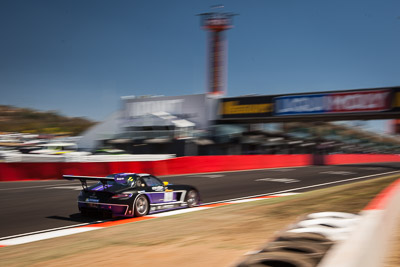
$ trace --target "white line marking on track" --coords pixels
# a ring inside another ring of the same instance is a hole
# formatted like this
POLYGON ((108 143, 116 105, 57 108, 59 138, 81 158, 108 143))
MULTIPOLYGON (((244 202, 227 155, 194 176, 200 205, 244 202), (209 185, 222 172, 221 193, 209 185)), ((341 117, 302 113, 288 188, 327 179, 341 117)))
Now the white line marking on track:
POLYGON ((212 174, 208 175, 204 174, 203 175, 193 176, 191 177, 198 178, 212 178, 210 179, 218 178, 226 176, 225 174, 217 175, 219 174, 212 174))
POLYGON ((341 175, 350 175, 355 174, 357 173, 346 171, 326 171, 324 172, 320 172, 320 174, 326 174, 341 175))
POLYGON ((211 179, 223 177, 226 175, 204 175, 204 177, 211 178, 211 179))
POLYGON ((287 172, 296 170, 297 169, 292 169, 286 168, 288 169, 284 168, 286 169, 274 169, 270 171, 283 172, 287 172))
MULTIPOLYGON (((88 225, 92 223, 94 222, 92 222, 90 223, 85 223, 72 225, 61 227, 54 228, 43 230, 31 232, 20 234, 10 236, 2 237, 1 236, 0 240, 3 240, 18 237, 29 235, 37 234, 47 232, 54 231, 71 228, 88 225)), ((96 223, 105 222, 103 221, 96 221, 96 223)))
POLYGON ((260 181, 263 182, 276 182, 287 183, 291 183, 300 182, 300 180, 287 178, 262 178, 254 180, 258 182, 260 181))
POLYGON ((364 170, 381 170, 385 168, 380 167, 363 167, 359 169, 364 170))
POLYGON ((4 240, 0 241, 0 245, 5 246, 22 244, 37 241, 53 238, 79 233, 90 231, 94 230, 101 229, 101 227, 76 227, 78 228, 73 228, 60 230, 51 232, 42 233, 26 236, 14 238, 8 240, 4 240))

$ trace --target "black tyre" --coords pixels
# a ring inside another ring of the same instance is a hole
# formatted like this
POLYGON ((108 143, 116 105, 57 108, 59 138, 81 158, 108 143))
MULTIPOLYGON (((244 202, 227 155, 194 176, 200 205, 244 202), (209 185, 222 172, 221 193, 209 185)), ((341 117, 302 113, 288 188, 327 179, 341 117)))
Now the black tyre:
POLYGON ((264 252, 293 252, 305 255, 309 258, 317 262, 325 255, 326 250, 324 246, 317 243, 306 242, 296 241, 276 241, 268 244, 261 250, 262 254, 264 252))
POLYGON ((134 203, 134 213, 136 217, 140 217, 145 215, 148 213, 149 209, 149 204, 148 200, 144 195, 139 195, 134 203))
POLYGON ((303 255, 295 253, 281 252, 267 252, 251 255, 249 257, 237 266, 241 267, 299 267, 314 267, 315 263, 303 255))
POLYGON ((199 205, 200 198, 199 197, 199 193, 195 190, 191 190, 189 191, 188 191, 186 196, 185 199, 186 204, 187 202, 188 207, 194 207, 199 205))
POLYGON ((314 243, 324 246, 326 250, 330 248, 333 244, 334 242, 331 240, 320 234, 314 233, 295 233, 285 232, 287 233, 283 233, 280 237, 278 237, 276 241, 296 241, 314 243))

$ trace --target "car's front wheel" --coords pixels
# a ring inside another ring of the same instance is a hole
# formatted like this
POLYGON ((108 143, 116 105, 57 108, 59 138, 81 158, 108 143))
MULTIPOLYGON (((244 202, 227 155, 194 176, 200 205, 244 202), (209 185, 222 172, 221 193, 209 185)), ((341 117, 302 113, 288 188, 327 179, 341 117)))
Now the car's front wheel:
POLYGON ((198 205, 200 200, 198 192, 195 190, 191 190, 187 193, 186 198, 186 200, 185 200, 189 208, 190 207, 194 207, 198 205))
POLYGON ((140 195, 136 200, 135 205, 134 203, 135 208, 134 206, 135 211, 134 212, 136 217, 140 217, 146 215, 148 212, 149 208, 149 204, 148 200, 144 195, 140 195))

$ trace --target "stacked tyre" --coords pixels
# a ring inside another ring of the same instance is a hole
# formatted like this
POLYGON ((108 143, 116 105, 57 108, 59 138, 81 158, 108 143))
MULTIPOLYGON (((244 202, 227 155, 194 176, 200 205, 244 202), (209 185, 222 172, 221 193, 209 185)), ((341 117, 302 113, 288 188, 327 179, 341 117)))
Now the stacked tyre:
POLYGON ((273 241, 266 244, 258 251, 250 255, 236 267, 308 267, 317 266, 328 250, 334 245, 336 241, 345 239, 348 234, 358 221, 358 215, 346 213, 332 212, 322 212, 307 215, 277 236, 273 241))

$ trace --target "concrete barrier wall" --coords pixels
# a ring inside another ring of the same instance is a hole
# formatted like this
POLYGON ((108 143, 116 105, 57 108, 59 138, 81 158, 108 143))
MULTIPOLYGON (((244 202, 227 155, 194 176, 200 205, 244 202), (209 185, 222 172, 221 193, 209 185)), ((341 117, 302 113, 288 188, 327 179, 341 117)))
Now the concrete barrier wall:
POLYGON ((232 156, 204 156, 184 157, 154 162, 153 171, 159 175, 184 174, 209 172, 230 171, 269 168, 287 167, 306 166, 311 164, 311 155, 234 155, 232 156))
MULTIPOLYGON (((307 166, 312 164, 312 155, 306 154, 300 155, 243 155, 221 156, 203 156, 183 157, 154 161, 131 161, 109 162, 45 162, 20 162, 0 163, 0 181, 36 180, 49 179, 60 179, 63 174, 103 176, 113 173, 124 172, 149 173, 156 175, 168 175, 210 172, 229 171, 285 167, 290 167, 307 166)), ((396 155, 375 155, 337 154, 326 156, 326 164, 348 164, 378 162, 393 162, 400 161, 400 156, 396 155)))
POLYGON ((103 176, 113 173, 124 172, 149 173, 156 175, 166 175, 227 171, 269 168, 306 166, 311 164, 311 155, 235 155, 233 156, 202 156, 184 157, 155 161, 109 162, 59 162, 37 163, 24 163, 20 162, 6 163, 0 163, 0 181, 9 181, 43 179, 60 179, 63 174, 103 176))
POLYGON ((391 162, 399 162, 400 160, 400 155, 375 154, 336 154, 332 155, 329 155, 325 156, 325 164, 330 165, 348 164, 367 163, 391 162))

